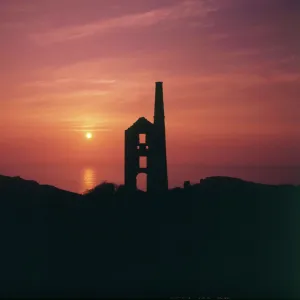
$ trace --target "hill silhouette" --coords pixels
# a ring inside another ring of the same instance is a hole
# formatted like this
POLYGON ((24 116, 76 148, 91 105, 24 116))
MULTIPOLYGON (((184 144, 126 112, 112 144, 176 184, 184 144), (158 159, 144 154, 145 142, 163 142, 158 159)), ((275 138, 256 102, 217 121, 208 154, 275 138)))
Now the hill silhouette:
POLYGON ((204 179, 198 184, 173 189, 158 195, 152 195, 141 191, 129 192, 125 187, 105 182, 81 195, 16 177, 0 176, 1 248, 0 297, 16 296, 39 297, 53 296, 86 297, 176 297, 184 296, 246 298, 258 297, 263 298, 299 298, 300 242, 299 228, 300 188, 292 185, 278 186, 264 185, 227 177, 211 177, 204 179))

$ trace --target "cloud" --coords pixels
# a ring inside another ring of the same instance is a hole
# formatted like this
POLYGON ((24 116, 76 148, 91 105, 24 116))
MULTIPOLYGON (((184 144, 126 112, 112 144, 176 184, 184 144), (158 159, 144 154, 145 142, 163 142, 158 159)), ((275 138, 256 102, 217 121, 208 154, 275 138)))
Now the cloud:
POLYGON ((60 120, 57 124, 58 127, 63 131, 85 132, 99 132, 110 131, 112 130, 110 125, 111 125, 109 120, 103 120, 99 121, 99 120, 100 119, 95 116, 91 117, 91 116, 87 117, 79 116, 76 117, 75 116, 67 118, 65 118, 60 120))
POLYGON ((1 22, 0 25, 0 29, 20 29, 25 28, 23 27, 27 26, 27 23, 26 22, 14 21, 16 22, 12 21, 9 21, 5 22, 1 22))
POLYGON ((77 98, 92 97, 96 97, 106 95, 110 92, 107 91, 99 90, 95 89, 97 90, 84 90, 76 91, 69 93, 61 94, 60 97, 63 98, 77 98))
POLYGON ((106 95, 110 94, 114 86, 115 80, 91 78, 58 77, 58 79, 51 79, 26 82, 20 86, 20 97, 17 97, 13 100, 28 105, 30 104, 38 106, 43 106, 54 105, 63 101, 68 102, 68 100, 72 99, 74 105, 76 102, 78 106, 82 100, 80 99, 90 99, 97 98, 103 101, 106 99, 106 95), (24 96, 25 95, 31 95, 29 96, 24 96))
POLYGON ((30 38, 39 45, 45 45, 63 42, 70 40, 79 39, 97 34, 104 33, 109 30, 121 28, 144 27, 155 25, 162 22, 195 17, 204 17, 211 11, 216 10, 216 7, 210 2, 199 0, 190 0, 186 1, 182 1, 175 5, 167 7, 139 13, 125 15, 120 17, 103 20, 82 25, 65 27, 55 29, 42 33, 34 33, 30 35, 30 38))
POLYGON ((3 5, 1 5, 1 12, 5 14, 9 14, 14 13, 12 14, 25 13, 29 13, 34 11, 35 9, 34 5, 33 4, 28 2, 22 1, 22 3, 14 3, 10 1, 11 2, 8 2, 3 5))
POLYGON ((70 128, 63 128, 60 130, 67 131, 84 132, 97 132, 112 131, 112 129, 106 126, 102 125, 72 125, 72 127, 70 128))
POLYGON ((50 80, 36 81, 28 82, 23 84, 23 86, 30 87, 42 87, 40 88, 47 87, 51 87, 59 85, 72 84, 89 84, 93 85, 104 84, 112 84, 116 82, 116 80, 98 79, 95 78, 91 79, 68 78, 60 78, 58 79, 50 80))
POLYGON ((11 99, 10 103, 14 103, 21 107, 32 110, 40 109, 49 110, 57 109, 57 107, 77 107, 75 108, 91 107, 94 105, 102 103, 106 103, 111 99, 107 97, 110 93, 110 91, 101 89, 78 89, 76 90, 56 92, 39 93, 35 95, 28 96, 18 97, 11 99))
POLYGON ((233 86, 242 87, 261 85, 270 85, 282 83, 300 83, 300 72, 296 73, 290 72, 286 73, 280 72, 274 72, 270 71, 267 75, 262 75, 255 71, 250 69, 249 72, 242 70, 235 72, 231 72, 220 74, 217 73, 209 75, 188 76, 180 77, 175 76, 168 80, 175 84, 180 81, 182 85, 192 85, 207 84, 216 87, 225 86, 231 89, 233 86))

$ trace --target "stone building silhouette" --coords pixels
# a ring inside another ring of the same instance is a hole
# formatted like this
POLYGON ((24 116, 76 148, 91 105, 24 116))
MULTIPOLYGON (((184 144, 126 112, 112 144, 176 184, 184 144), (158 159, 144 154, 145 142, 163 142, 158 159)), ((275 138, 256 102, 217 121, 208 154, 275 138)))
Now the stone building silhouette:
POLYGON ((154 122, 152 123, 143 117, 139 118, 136 122, 125 131, 125 185, 128 190, 137 190, 137 177, 139 173, 145 173, 147 176, 147 192, 162 192, 168 190, 167 160, 166 155, 166 146, 165 123, 163 93, 163 82, 155 82, 155 97, 154 118, 154 122))

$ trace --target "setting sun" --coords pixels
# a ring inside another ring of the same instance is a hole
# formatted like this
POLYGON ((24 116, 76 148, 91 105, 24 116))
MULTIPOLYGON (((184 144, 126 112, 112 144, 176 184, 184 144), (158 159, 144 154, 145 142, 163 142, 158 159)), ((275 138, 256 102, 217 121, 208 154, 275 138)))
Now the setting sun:
POLYGON ((89 131, 87 134, 86 132, 86 137, 87 139, 91 139, 92 137, 92 135, 89 131))

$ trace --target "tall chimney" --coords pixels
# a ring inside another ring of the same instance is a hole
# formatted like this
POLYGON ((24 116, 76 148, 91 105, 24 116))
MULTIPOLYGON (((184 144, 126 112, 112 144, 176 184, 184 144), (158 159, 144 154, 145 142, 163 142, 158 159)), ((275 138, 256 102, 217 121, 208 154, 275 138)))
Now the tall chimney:
POLYGON ((165 119, 164 112, 163 91, 163 82, 156 82, 155 85, 155 98, 154 117, 154 123, 158 125, 163 125, 164 128, 164 117, 165 119))
POLYGON ((155 96, 154 119, 154 124, 156 133, 155 144, 156 151, 155 152, 156 169, 157 185, 158 190, 163 191, 168 190, 168 179, 167 168, 166 145, 165 121, 164 111, 163 90, 163 82, 155 82, 155 96))

